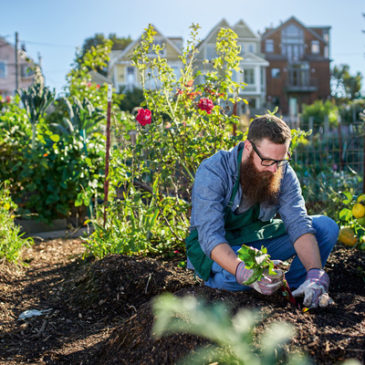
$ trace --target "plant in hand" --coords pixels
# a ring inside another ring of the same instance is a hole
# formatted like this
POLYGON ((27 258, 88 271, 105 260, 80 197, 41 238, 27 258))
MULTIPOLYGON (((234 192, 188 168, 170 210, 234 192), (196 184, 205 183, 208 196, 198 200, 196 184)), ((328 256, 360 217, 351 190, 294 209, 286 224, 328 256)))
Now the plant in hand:
MULTIPOLYGON (((244 263, 246 269, 252 270, 252 274, 247 281, 246 281, 241 284, 246 285, 250 285, 259 280, 263 277, 264 273, 268 273, 268 275, 277 275, 275 269, 283 269, 284 263, 280 262, 272 261, 269 254, 267 254, 267 248, 263 246, 261 247, 261 251, 243 244, 237 252, 238 256, 244 263)), ((282 281, 282 285, 280 289, 282 293, 292 304, 296 305, 296 301, 292 294, 288 284, 284 276, 282 281)))

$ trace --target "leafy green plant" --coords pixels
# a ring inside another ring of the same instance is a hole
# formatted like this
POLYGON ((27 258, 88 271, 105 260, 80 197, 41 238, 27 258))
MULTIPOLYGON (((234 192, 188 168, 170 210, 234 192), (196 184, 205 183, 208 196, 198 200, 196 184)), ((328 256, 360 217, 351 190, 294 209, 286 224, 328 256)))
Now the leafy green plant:
POLYGON ((36 137, 36 132, 37 124, 41 122, 41 120, 44 116, 48 108, 54 100, 55 95, 55 91, 50 90, 41 83, 35 83, 27 89, 22 89, 20 93, 21 100, 25 108, 29 118, 32 128, 32 149, 36 148, 35 147, 36 137))
POLYGON ((203 347, 196 350, 181 362, 185 364, 200 364, 211 363, 265 365, 284 364, 301 365, 310 364, 309 359, 299 353, 288 354, 284 351, 284 347, 294 335, 294 328, 286 323, 273 323, 267 328, 258 341, 255 340, 254 329, 260 318, 259 313, 243 309, 231 318, 228 308, 222 302, 208 305, 203 301, 191 296, 180 298, 176 297, 171 294, 164 294, 154 299, 153 307, 155 319, 152 331, 153 336, 157 338, 174 333, 183 333, 196 335, 207 339, 213 344, 208 347, 203 347))
POLYGON ((341 227, 338 240, 342 243, 347 246, 353 247, 355 246, 362 250, 365 250, 365 194, 362 194, 356 197, 349 192, 343 192, 343 198, 342 202, 344 206, 338 213, 338 223, 341 227))
POLYGON ((17 207, 15 203, 12 201, 8 187, 9 182, 6 182, 0 186, 0 262, 4 259, 11 262, 19 262, 19 258, 21 250, 24 246, 30 246, 33 242, 32 238, 21 238, 25 234, 20 233, 20 227, 14 224, 15 213, 14 213, 17 207))
POLYGON ((274 267, 274 263, 270 260, 270 256, 267 252, 267 248, 262 245, 261 250, 257 250, 250 247, 246 245, 242 245, 240 249, 239 249, 237 253, 239 258, 245 263, 245 267, 253 271, 252 276, 245 282, 242 284, 249 285, 256 281, 261 279, 266 270, 271 275, 275 275, 274 267))
POLYGON ((84 239, 87 250, 86 255, 90 254, 96 257, 101 258, 110 253, 129 254, 168 254, 175 249, 183 249, 182 243, 187 229, 185 212, 187 208, 185 202, 173 197, 164 197, 159 194, 158 189, 158 179, 156 179, 153 184, 152 192, 138 190, 132 185, 125 186, 119 199, 112 195, 112 200, 107 207, 108 217, 107 224, 105 228, 98 223, 102 215, 99 209, 99 216, 91 222, 94 224, 95 230, 90 237, 84 239))

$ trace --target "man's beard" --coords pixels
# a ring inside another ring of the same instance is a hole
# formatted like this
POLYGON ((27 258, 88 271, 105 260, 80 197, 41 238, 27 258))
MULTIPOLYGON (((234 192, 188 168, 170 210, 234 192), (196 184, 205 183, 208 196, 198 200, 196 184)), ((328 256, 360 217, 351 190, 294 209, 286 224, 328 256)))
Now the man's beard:
POLYGON ((270 204, 274 204, 277 202, 279 193, 283 167, 279 167, 275 173, 268 171, 258 171, 255 166, 253 160, 253 150, 247 160, 247 161, 241 163, 240 174, 240 181, 244 197, 249 200, 251 204, 266 202, 270 204))

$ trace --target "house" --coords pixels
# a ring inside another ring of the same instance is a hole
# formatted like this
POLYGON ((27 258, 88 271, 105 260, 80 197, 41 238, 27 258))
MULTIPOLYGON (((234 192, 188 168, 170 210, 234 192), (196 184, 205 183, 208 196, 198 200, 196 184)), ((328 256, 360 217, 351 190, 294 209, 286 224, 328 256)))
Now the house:
POLYGON ((270 65, 266 69, 266 96, 268 104, 271 108, 278 107, 280 112, 284 115, 295 117, 301 110, 302 103, 310 104, 319 99, 326 100, 330 95, 330 60, 329 56, 330 32, 330 26, 305 27, 296 17, 292 17, 277 27, 266 29, 262 35, 261 49, 270 65))
MULTIPOLYGON (((0 37, 0 93, 3 97, 15 95, 17 82, 16 79, 16 66, 15 47, 6 41, 4 38, 0 37)), ((28 88, 30 86, 34 83, 36 79, 43 78, 40 70, 40 66, 28 57, 24 49, 20 49, 18 52, 18 89, 28 88)))
MULTIPOLYGON (((133 66, 132 61, 133 52, 141 40, 141 36, 138 39, 128 45, 124 50, 112 51, 108 68, 108 78, 112 80, 113 86, 118 92, 122 91, 124 89, 142 88, 141 81, 136 68, 133 66)), ((173 70, 178 79, 180 76, 180 70, 182 67, 182 63, 179 57, 182 55, 182 45, 183 41, 181 37, 165 37, 154 25, 153 27, 156 32, 154 39, 154 43, 165 47, 160 55, 166 57, 168 64, 173 70)), ((150 77, 146 82, 145 87, 148 88, 160 87, 154 78, 150 77)), ((154 57, 156 56, 153 50, 151 49, 150 57, 154 57)))
POLYGON ((248 102, 248 106, 244 103, 239 104, 238 114, 245 113, 255 114, 263 109, 266 97, 266 74, 265 69, 269 64, 261 53, 261 41, 258 35, 253 32, 243 20, 239 20, 232 28, 225 19, 222 19, 197 46, 199 51, 197 58, 197 62, 196 66, 203 74, 213 67, 203 60, 211 60, 217 56, 216 49, 216 42, 218 34, 221 28, 230 28, 239 36, 236 40, 241 49, 240 55, 242 59, 240 63, 240 72, 233 71, 232 79, 237 82, 245 82, 247 85, 239 91, 239 96, 245 98, 248 102))

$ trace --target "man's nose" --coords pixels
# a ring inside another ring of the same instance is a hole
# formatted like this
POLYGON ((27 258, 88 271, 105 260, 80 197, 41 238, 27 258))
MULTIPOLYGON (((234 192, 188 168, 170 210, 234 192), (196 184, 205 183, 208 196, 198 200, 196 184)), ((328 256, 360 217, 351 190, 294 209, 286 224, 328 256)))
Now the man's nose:
POLYGON ((272 165, 267 167, 268 171, 273 172, 271 173, 275 173, 277 171, 278 167, 277 163, 275 163, 272 165))

